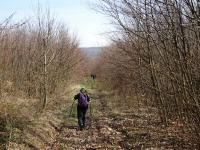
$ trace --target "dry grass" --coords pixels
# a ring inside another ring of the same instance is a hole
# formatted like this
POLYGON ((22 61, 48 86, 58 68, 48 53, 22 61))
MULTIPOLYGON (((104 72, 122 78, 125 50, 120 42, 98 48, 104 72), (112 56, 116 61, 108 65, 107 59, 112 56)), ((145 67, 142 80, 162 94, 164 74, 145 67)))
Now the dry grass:
POLYGON ((64 113, 66 113, 66 109, 71 103, 70 98, 79 86, 70 86, 70 88, 64 87, 66 88, 61 88, 57 92, 60 94, 55 94, 48 98, 47 108, 43 111, 41 111, 41 106, 42 102, 38 99, 28 98, 20 91, 18 91, 19 95, 12 93, 12 85, 8 84, 10 85, 4 87, 2 91, 2 96, 0 100, 1 103, 0 108, 0 132, 1 136, 0 141, 0 149, 17 149, 21 150, 34 149, 43 149, 53 143, 58 133, 57 129, 59 129, 63 121, 64 113))

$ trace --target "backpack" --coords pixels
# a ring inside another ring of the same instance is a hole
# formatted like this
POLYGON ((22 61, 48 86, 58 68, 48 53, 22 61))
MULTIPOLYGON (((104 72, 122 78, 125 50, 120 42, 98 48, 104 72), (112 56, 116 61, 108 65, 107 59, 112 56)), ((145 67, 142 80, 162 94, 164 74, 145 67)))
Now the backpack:
POLYGON ((78 96, 78 104, 79 106, 84 108, 88 107, 88 96, 83 94, 84 93, 79 93, 78 96))

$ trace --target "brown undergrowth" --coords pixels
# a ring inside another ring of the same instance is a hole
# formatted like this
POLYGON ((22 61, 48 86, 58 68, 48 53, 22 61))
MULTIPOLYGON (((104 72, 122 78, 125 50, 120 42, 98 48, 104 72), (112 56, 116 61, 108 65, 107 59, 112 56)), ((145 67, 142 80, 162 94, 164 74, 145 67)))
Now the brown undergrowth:
POLYGON ((64 93, 58 97, 56 101, 52 101, 47 105, 52 106, 32 120, 31 119, 25 119, 24 125, 20 124, 24 128, 17 127, 13 128, 12 132, 8 132, 8 136, 9 142, 6 146, 10 149, 29 150, 97 150, 128 150, 134 149, 138 150, 143 149, 199 149, 200 147, 199 141, 187 130, 182 123, 176 120, 173 121, 167 126, 161 123, 156 109, 152 107, 148 107, 140 103, 139 106, 134 96, 133 98, 125 100, 114 92, 109 90, 103 90, 97 86, 87 87, 91 97, 90 109, 88 110, 87 117, 87 126, 85 130, 81 131, 77 131, 76 110, 76 102, 73 107, 72 115, 69 117, 70 108, 73 101, 70 98, 81 86, 76 86, 73 91, 70 91, 71 94, 64 93), (59 101, 67 105, 56 105, 59 101))
POLYGON ((40 99, 36 99, 23 96, 23 94, 8 94, 4 90, 0 101, 1 101, 0 112, 0 149, 4 150, 5 149, 25 150, 34 149, 45 149, 54 142, 56 138, 59 133, 58 130, 63 120, 63 114, 66 114, 66 108, 70 103, 69 98, 73 92, 76 87, 70 86, 72 88, 64 88, 60 91, 58 95, 52 95, 48 99, 47 106, 45 110, 41 110, 42 102, 40 99))
POLYGON ((177 121, 171 121, 168 127, 161 123, 157 114, 157 110, 152 107, 148 107, 144 105, 140 104, 140 107, 138 107, 138 103, 129 103, 125 104, 122 98, 117 99, 116 95, 112 92, 105 91, 97 89, 93 89, 91 92, 91 96, 93 97, 92 105, 94 110, 91 117, 88 110, 88 127, 83 131, 79 131, 75 128, 70 128, 64 125, 58 137, 58 139, 50 149, 54 149, 79 150, 107 150, 134 149, 138 150, 143 149, 199 149, 200 144, 198 140, 191 136, 190 132, 184 128, 184 125, 177 121))

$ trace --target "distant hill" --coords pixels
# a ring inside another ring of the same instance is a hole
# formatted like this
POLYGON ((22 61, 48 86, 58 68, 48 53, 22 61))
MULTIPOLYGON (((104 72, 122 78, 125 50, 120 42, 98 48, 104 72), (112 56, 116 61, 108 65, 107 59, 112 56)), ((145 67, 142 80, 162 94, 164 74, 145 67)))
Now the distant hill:
POLYGON ((81 50, 89 57, 97 57, 100 53, 103 47, 81 47, 81 50))

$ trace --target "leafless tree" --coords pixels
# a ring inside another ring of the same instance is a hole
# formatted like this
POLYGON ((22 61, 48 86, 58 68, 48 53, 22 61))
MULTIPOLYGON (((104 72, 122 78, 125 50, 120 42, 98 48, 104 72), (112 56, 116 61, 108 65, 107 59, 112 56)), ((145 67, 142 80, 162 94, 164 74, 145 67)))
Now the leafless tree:
POLYGON ((145 94, 147 99, 150 99, 147 104, 157 107, 161 121, 168 125, 170 120, 176 119, 180 120, 190 127, 193 131, 199 135, 200 110, 199 91, 199 45, 199 33, 200 5, 198 0, 191 1, 185 0, 144 0, 140 1, 128 0, 101 0, 97 5, 97 10, 111 17, 116 30, 112 39, 114 46, 111 46, 109 51, 100 59, 102 64, 105 64, 101 68, 101 73, 105 80, 111 82, 114 88, 125 89, 125 90, 130 89, 136 93, 144 95, 145 94))

